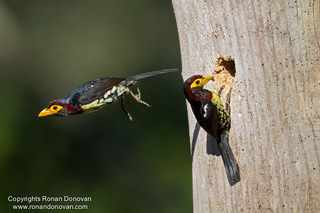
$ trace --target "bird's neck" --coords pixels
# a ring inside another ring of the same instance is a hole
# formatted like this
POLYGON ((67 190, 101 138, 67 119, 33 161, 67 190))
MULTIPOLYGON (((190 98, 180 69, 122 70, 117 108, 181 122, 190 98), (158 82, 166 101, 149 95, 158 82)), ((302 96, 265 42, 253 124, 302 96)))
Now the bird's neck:
POLYGON ((65 114, 68 115, 79 114, 83 113, 83 111, 81 107, 74 99, 74 97, 70 96, 68 96, 68 97, 60 99, 59 98, 56 102, 60 105, 63 106, 66 110, 65 114))
POLYGON ((205 89, 201 88, 194 88, 186 92, 188 93, 186 97, 188 97, 188 100, 192 102, 210 102, 212 98, 212 93, 209 91, 205 89))

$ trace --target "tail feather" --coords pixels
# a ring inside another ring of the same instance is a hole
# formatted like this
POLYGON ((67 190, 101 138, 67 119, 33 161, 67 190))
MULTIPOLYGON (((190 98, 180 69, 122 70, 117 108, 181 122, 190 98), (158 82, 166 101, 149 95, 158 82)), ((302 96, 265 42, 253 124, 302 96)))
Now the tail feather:
POLYGON ((153 71, 140 74, 132 76, 127 78, 128 80, 132 80, 136 81, 141 79, 146 78, 157 75, 169 73, 178 71, 178 69, 162 69, 164 70, 153 71))
POLYGON ((226 172, 227 174, 228 180, 231 186, 232 186, 238 182, 240 181, 240 175, 239 166, 232 152, 229 142, 227 134, 228 134, 227 131, 223 131, 223 132, 221 135, 220 147, 221 153, 225 167, 226 172))

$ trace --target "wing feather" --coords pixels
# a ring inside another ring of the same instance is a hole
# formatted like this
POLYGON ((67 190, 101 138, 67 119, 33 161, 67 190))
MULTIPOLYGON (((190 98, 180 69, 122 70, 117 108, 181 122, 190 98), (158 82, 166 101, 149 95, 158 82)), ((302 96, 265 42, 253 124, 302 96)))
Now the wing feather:
POLYGON ((106 77, 97 79, 94 80, 86 83, 81 86, 77 89, 75 91, 77 90, 81 92, 79 102, 81 105, 85 105, 90 103, 104 95, 104 94, 114 86, 115 86, 125 79, 126 78, 115 78, 106 77))

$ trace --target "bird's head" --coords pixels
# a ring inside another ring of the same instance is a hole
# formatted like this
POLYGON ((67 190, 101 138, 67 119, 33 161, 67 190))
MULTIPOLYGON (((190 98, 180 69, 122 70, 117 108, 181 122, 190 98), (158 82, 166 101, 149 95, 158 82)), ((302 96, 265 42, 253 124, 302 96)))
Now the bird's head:
POLYGON ((59 116, 65 116, 73 114, 75 114, 75 110, 74 107, 71 106, 71 104, 58 101, 53 101, 48 104, 47 108, 43 109, 39 114, 38 117, 43 117, 52 115, 59 116))
POLYGON ((203 86, 211 80, 214 80, 213 76, 208 76, 210 75, 205 76, 199 75, 193 75, 184 82, 184 91, 185 95, 188 100, 198 100, 203 98, 205 97, 200 97, 204 94, 202 92, 203 86))

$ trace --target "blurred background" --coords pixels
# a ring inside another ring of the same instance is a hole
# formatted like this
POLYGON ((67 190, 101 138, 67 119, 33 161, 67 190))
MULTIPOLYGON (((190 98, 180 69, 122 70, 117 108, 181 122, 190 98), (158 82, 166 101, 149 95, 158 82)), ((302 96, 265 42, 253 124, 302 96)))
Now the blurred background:
MULTIPOLYGON (((38 114, 51 100, 67 96, 71 91, 83 83, 93 79, 106 76, 115 77, 125 77, 144 72, 168 68, 181 68, 178 36, 172 6, 170 0, 94 0, 90 1, 80 0, 59 1, 49 0, 2 0, 0 4, 0 186, 0 212, 18 212, 10 207, 13 203, 8 202, 8 196, 90 196, 93 202, 79 204, 87 204, 90 212, 192 212, 192 194, 191 161, 185 101, 182 90, 182 80, 180 72, 141 80, 139 85, 143 100, 152 105, 150 109, 132 101, 128 109, 135 121, 131 122, 122 110, 120 101, 95 113, 65 117, 53 117, 37 118, 38 114)), ((51 212, 77 212, 60 210, 51 212)), ((46 212, 37 209, 31 212, 46 212)))

